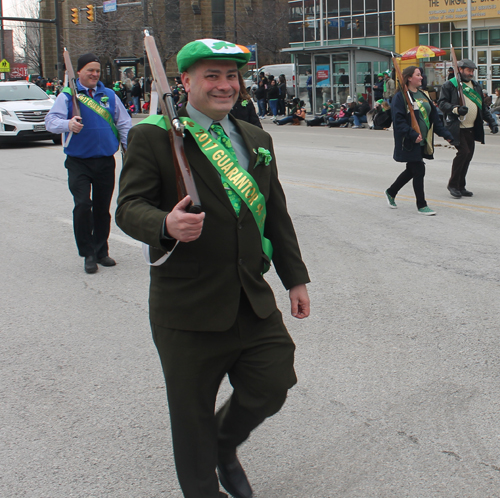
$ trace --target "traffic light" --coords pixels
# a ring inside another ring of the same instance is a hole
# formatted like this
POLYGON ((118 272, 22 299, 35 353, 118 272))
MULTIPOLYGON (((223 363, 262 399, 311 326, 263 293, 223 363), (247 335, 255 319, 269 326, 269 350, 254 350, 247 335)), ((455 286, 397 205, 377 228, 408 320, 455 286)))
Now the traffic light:
POLYGON ((94 6, 91 4, 90 4, 86 6, 87 8, 87 18, 89 22, 93 22, 95 20, 94 11, 94 6))
POLYGON ((77 8, 72 8, 71 11, 72 12, 71 17, 71 22, 76 25, 80 24, 79 23, 79 9, 77 8))
POLYGON ((355 28, 358 29, 359 29, 360 25, 359 19, 355 19, 355 28))

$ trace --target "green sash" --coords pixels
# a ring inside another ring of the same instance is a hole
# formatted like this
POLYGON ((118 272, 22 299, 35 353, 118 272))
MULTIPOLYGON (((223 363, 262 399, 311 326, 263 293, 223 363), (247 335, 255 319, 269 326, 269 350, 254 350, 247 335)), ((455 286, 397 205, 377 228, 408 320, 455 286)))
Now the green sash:
MULTIPOLYGON (((462 81, 462 88, 464 93, 481 111, 482 109, 483 103, 482 96, 479 95, 475 90, 464 83, 462 81)), ((455 77, 450 80, 453 84, 454 86, 458 88, 458 84, 456 78, 457 77, 455 77)))
MULTIPOLYGON (((269 260, 272 260, 273 249, 271 241, 264 236, 265 221, 267 214, 264 196, 260 192, 257 184, 253 177, 239 165, 235 154, 227 150, 218 138, 214 138, 212 134, 188 117, 179 117, 180 121, 186 126, 186 130, 190 132, 200 149, 221 176, 222 180, 230 185, 233 190, 247 206, 255 220, 261 236, 262 250, 269 260)), ((166 130, 170 129, 170 124, 165 120, 163 115, 154 115, 144 119, 141 123, 157 125, 166 130)), ((269 270, 269 264, 265 264, 263 274, 269 270)))
POLYGON ((415 102, 417 105, 421 115, 427 127, 427 129, 430 129, 431 126, 429 118, 426 110, 423 104, 419 100, 415 99, 415 102))
MULTIPOLYGON (((116 127, 112 117, 109 111, 98 104, 95 100, 91 98, 86 95, 78 93, 77 97, 80 102, 93 111, 101 117, 110 125, 113 132, 117 139, 120 140, 119 133, 116 127)), ((70 87, 65 87, 62 92, 72 95, 70 87)))

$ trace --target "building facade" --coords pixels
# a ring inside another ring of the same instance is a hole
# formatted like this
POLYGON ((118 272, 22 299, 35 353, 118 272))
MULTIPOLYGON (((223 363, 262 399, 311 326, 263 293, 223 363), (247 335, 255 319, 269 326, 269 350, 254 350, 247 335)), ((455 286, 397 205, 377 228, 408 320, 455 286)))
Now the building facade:
POLYGON ((284 50, 292 55, 299 75, 300 94, 305 100, 312 95, 311 107, 316 113, 327 96, 341 103, 345 95, 344 86, 339 80, 348 81, 348 94, 354 98, 362 96, 371 102, 370 86, 376 80, 377 74, 391 67, 391 52, 400 53, 419 44, 432 45, 446 50, 446 56, 418 61, 418 65, 423 65, 432 85, 438 87, 443 83, 450 58, 450 43, 454 45, 458 58, 471 57, 478 65, 477 79, 490 94, 500 83, 500 7, 495 0, 472 0, 472 54, 468 55, 467 18, 466 0, 289 0, 290 16, 289 27, 290 47, 284 50), (307 74, 312 74, 312 92, 307 90, 307 74))
MULTIPOLYGON (((118 0, 116 11, 104 13, 103 2, 94 3, 94 22, 87 19, 89 0, 66 0, 58 4, 63 36, 62 45, 69 50, 74 66, 79 55, 90 52, 99 56, 103 65, 103 80, 107 83, 118 80, 123 72, 129 68, 137 76, 144 76, 143 30, 147 28, 154 37, 168 74, 172 76, 177 74, 175 57, 179 49, 186 43, 198 38, 213 38, 224 39, 245 45, 258 44, 259 63, 290 62, 290 56, 280 51, 288 42, 288 0, 145 0, 145 8, 143 2, 135 0, 118 0), (75 7, 78 13, 75 24, 72 17, 75 7)), ((55 29, 42 29, 42 46, 44 77, 53 78, 57 73, 55 29)), ((40 18, 54 19, 54 0, 40 0, 40 18)))

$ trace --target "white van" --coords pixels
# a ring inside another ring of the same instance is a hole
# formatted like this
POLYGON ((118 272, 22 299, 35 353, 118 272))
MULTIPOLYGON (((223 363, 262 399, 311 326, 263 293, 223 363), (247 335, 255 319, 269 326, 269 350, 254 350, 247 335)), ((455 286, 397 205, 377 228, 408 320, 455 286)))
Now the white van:
POLYGON ((287 84, 287 92, 289 97, 294 97, 295 95, 296 78, 295 71, 295 64, 290 63, 286 64, 278 64, 262 66, 257 72, 254 70, 250 70, 246 73, 243 76, 247 90, 249 91, 256 77, 263 71, 266 75, 273 75, 277 81, 280 75, 284 73, 287 84))

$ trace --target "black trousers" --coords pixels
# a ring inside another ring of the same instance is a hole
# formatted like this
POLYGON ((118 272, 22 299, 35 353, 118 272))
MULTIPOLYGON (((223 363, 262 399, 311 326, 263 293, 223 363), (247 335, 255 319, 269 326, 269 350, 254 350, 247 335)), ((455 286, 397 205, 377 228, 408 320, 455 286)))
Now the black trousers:
POLYGON ((83 257, 94 255, 99 259, 103 258, 108 255, 108 241, 111 220, 110 205, 115 183, 115 161, 114 156, 89 159, 83 159, 67 156, 65 163, 68 173, 68 184, 74 199, 73 222, 74 232, 79 255, 83 257))
MULTIPOLYGON (((287 391, 297 382, 293 366, 295 346, 283 323, 281 313, 277 310, 267 319, 259 319, 252 310, 247 298, 242 294, 238 317, 234 325, 226 332, 198 332, 170 329, 151 323, 154 340, 159 353, 165 378, 170 415, 175 463, 180 485, 186 498, 219 498, 219 484, 215 470, 218 459, 229 460, 236 448, 248 438, 251 432, 268 417, 278 412, 286 400, 287 391), (215 403, 220 384, 227 373, 234 392, 215 415, 215 403)), ((219 312, 225 312, 222 306, 219 312)))
POLYGON ((424 188, 425 164, 423 161, 416 161, 406 163, 406 169, 401 173, 393 184, 387 190, 387 191, 391 197, 395 198, 400 189, 411 180, 413 180, 413 187, 416 198, 417 209, 420 209, 427 206, 427 203, 425 199, 424 188))
POLYGON ((475 149, 474 128, 462 128, 460 131, 460 143, 457 147, 457 153, 453 161, 452 166, 451 176, 449 180, 448 187, 460 190, 465 189, 466 183, 466 177, 470 163, 474 154, 475 149))

